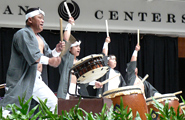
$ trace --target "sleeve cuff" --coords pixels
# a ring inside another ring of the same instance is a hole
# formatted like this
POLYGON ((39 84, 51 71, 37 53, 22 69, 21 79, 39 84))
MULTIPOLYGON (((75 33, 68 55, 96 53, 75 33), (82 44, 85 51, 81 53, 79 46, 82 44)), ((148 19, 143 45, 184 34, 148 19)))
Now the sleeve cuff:
POLYGON ((52 49, 52 53, 53 57, 58 57, 61 53, 62 52, 57 52, 56 49, 56 47, 53 51, 52 49))
POLYGON ((131 55, 137 57, 138 51, 134 50, 133 55, 131 55))
POLYGON ((48 65, 49 59, 49 58, 45 56, 41 56, 39 63, 41 64, 48 65))
POLYGON ((71 24, 69 22, 66 26, 65 31, 71 32, 71 24))
POLYGON ((94 86, 96 81, 95 79, 93 82, 92 80, 89 84, 89 85, 94 86))
POLYGON ((108 43, 106 42, 104 42, 103 49, 108 49, 108 43))
POLYGON ((156 96, 161 96, 161 94, 157 92, 153 95, 156 96))

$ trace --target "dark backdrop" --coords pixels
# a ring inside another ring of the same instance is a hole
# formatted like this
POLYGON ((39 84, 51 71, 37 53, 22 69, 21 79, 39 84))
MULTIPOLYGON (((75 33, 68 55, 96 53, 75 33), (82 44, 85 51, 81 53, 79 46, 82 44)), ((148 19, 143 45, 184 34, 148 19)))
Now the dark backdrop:
MULTIPOLYGON (((147 79, 160 93, 164 94, 169 93, 173 93, 179 91, 178 66, 178 38, 166 37, 167 36, 145 35, 140 35, 141 37, 140 43, 141 49, 138 55, 138 64, 139 74, 142 78, 147 74, 149 74, 149 78, 147 79)), ((117 65, 116 69, 120 71, 124 77, 125 75, 126 63, 128 63, 135 48, 137 41, 137 34, 119 33, 110 33, 111 41, 109 45, 109 54, 115 54, 117 57, 117 65)), ((82 41, 81 46, 81 52, 78 58, 79 59, 91 54, 97 54, 102 52, 102 48, 106 37, 106 33, 102 32, 84 32, 76 31, 72 33, 74 37, 79 39, 82 41)), ((11 51, 11 46, 13 34, 19 29, 5 28, 0 28, 0 82, 1 84, 6 82, 6 74, 8 67, 11 51)), ((55 92, 57 91, 59 80, 59 74, 57 68, 53 68, 48 66, 48 84, 51 89, 55 92)), ((59 31, 44 30, 41 34, 49 45, 52 50, 60 39, 59 31)), ((0 91, 1 96, 4 94, 4 90, 0 91)))

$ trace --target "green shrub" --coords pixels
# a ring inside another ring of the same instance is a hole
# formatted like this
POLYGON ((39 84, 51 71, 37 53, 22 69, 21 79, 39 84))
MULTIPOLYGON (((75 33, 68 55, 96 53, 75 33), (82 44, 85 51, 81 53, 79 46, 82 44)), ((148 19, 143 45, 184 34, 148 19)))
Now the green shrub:
MULTIPOLYGON (((123 106, 123 101, 121 97, 120 107, 116 107, 116 110, 114 110, 114 106, 112 105, 109 109, 105 103, 104 105, 101 112, 99 113, 94 113, 90 112, 90 113, 87 112, 81 108, 79 108, 80 100, 81 102, 81 98, 80 96, 78 104, 71 108, 69 112, 62 110, 62 115, 58 115, 57 110, 57 105, 53 114, 48 107, 46 105, 47 100, 43 101, 38 98, 40 103, 40 104, 36 106, 31 110, 29 112, 29 104, 32 98, 32 97, 27 101, 25 103, 25 93, 22 98, 18 97, 19 98, 19 102, 21 107, 19 107, 14 104, 7 104, 6 109, 10 110, 12 113, 5 118, 3 117, 2 113, 3 111, 1 106, 0 113, 0 120, 13 120, 11 119, 18 120, 37 120, 35 119, 41 120, 45 119, 50 120, 119 120, 117 119, 124 120, 132 120, 133 118, 132 110, 130 108, 128 113, 128 105, 125 109, 123 106), (35 114, 34 115, 35 110, 39 107, 39 112, 35 114)), ((155 107, 159 110, 158 114, 160 114, 160 119, 163 120, 172 120, 170 119, 177 120, 185 120, 185 115, 184 109, 182 114, 180 111, 180 105, 177 110, 178 111, 174 111, 174 108, 172 108, 168 109, 168 100, 166 100, 165 105, 162 104, 157 101, 153 98, 155 107)), ((150 113, 146 113, 146 116, 148 120, 152 120, 152 110, 151 108, 150 113)), ((142 120, 137 112, 135 120, 142 120)), ((185 102, 181 95, 182 100, 185 104, 185 102)))

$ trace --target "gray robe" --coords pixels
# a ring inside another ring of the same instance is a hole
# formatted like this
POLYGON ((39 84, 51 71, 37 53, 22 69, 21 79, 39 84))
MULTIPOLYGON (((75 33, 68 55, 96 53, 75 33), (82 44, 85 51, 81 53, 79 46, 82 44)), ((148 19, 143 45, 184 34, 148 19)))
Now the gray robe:
POLYGON ((136 77, 135 73, 135 69, 137 65, 137 62, 135 61, 134 61, 127 63, 126 73, 127 71, 125 78, 126 84, 129 85, 133 85, 135 81, 136 77))
MULTIPOLYGON (((127 64, 127 73, 125 77, 125 78, 127 85, 133 85, 135 81, 136 77, 135 73, 135 69, 137 65, 136 61, 133 61, 127 64)), ((146 98, 148 98, 152 96, 154 96, 155 93, 158 92, 148 81, 144 81, 144 89, 146 98)), ((140 79, 142 79, 141 77, 140 79)))
MULTIPOLYGON (((29 26, 27 26, 16 32, 13 38, 11 52, 11 56, 6 78, 6 86, 8 87, 8 91, 5 94, 4 98, 0 102, 0 106, 4 107, 8 104, 13 104, 14 102, 17 106, 21 106, 19 104, 18 96, 22 97, 23 93, 27 92, 26 93, 25 100, 27 101, 32 95, 35 80, 37 68, 37 64, 35 61, 39 59, 43 54, 41 53, 39 48, 38 46, 38 42, 34 32, 33 31, 29 26)), ((51 51, 49 47, 43 38, 39 35, 42 39, 44 43, 44 52, 45 56, 51 56, 51 51)))
MULTIPOLYGON (((69 73, 69 72, 73 65, 74 55, 72 55, 69 51, 62 57, 61 64, 59 66, 60 80, 58 89, 57 93, 57 97, 60 98, 66 99, 66 97, 68 89, 68 81, 69 73)), ((71 82, 71 78, 69 78, 70 79, 69 81, 71 82)))

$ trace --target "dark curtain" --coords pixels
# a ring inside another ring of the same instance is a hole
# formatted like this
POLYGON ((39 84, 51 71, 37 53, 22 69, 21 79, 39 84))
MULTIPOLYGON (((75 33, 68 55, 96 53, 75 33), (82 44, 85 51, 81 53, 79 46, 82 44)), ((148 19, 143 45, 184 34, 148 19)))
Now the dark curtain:
MULTIPOLYGON (((138 55, 138 64, 139 74, 142 78, 147 74, 149 74, 149 78, 147 80, 162 94, 175 92, 179 90, 178 69, 178 38, 164 37, 153 35, 141 35, 140 46, 141 44, 141 49, 138 55)), ((137 43, 137 34, 119 33, 110 33, 111 41, 109 45, 109 54, 114 54, 117 58, 117 65, 116 69, 121 72, 123 76, 125 76, 126 70, 126 65, 130 60, 133 52, 137 43)), ((81 47, 81 51, 80 56, 77 58, 80 59, 91 54, 98 54, 102 52, 102 48, 106 37, 106 33, 102 32, 82 32, 76 31, 72 32, 73 36, 78 39, 82 40, 81 47)), ((8 67, 10 57, 11 49, 11 45, 13 34, 19 29, 0 28, 0 55, 1 53, 0 60, 0 84, 5 83, 6 74, 8 67)), ((41 34, 49 45, 52 50, 60 39, 60 31, 48 30, 44 30, 41 34)), ((58 68, 53 68, 48 66, 48 84, 51 89, 56 92, 58 88, 59 78, 58 68)), ((1 92, 1 96, 5 93, 1 92)))
MULTIPOLYGON (((183 93, 179 95, 185 96, 185 92, 184 94, 185 89, 184 84, 185 86, 185 80, 184 82, 185 74, 184 75, 185 67, 185 58, 179 58, 179 87, 181 91, 182 89, 183 93)), ((185 98, 184 96, 183 98, 185 98)))
POLYGON ((148 81, 160 92, 164 94, 167 93, 171 93, 175 92, 179 90, 178 68, 178 42, 177 38, 165 37, 160 37, 152 35, 145 35, 141 41, 141 52, 139 53, 138 62, 139 74, 143 76, 144 78, 144 75, 149 74, 149 78, 146 80, 148 81))

